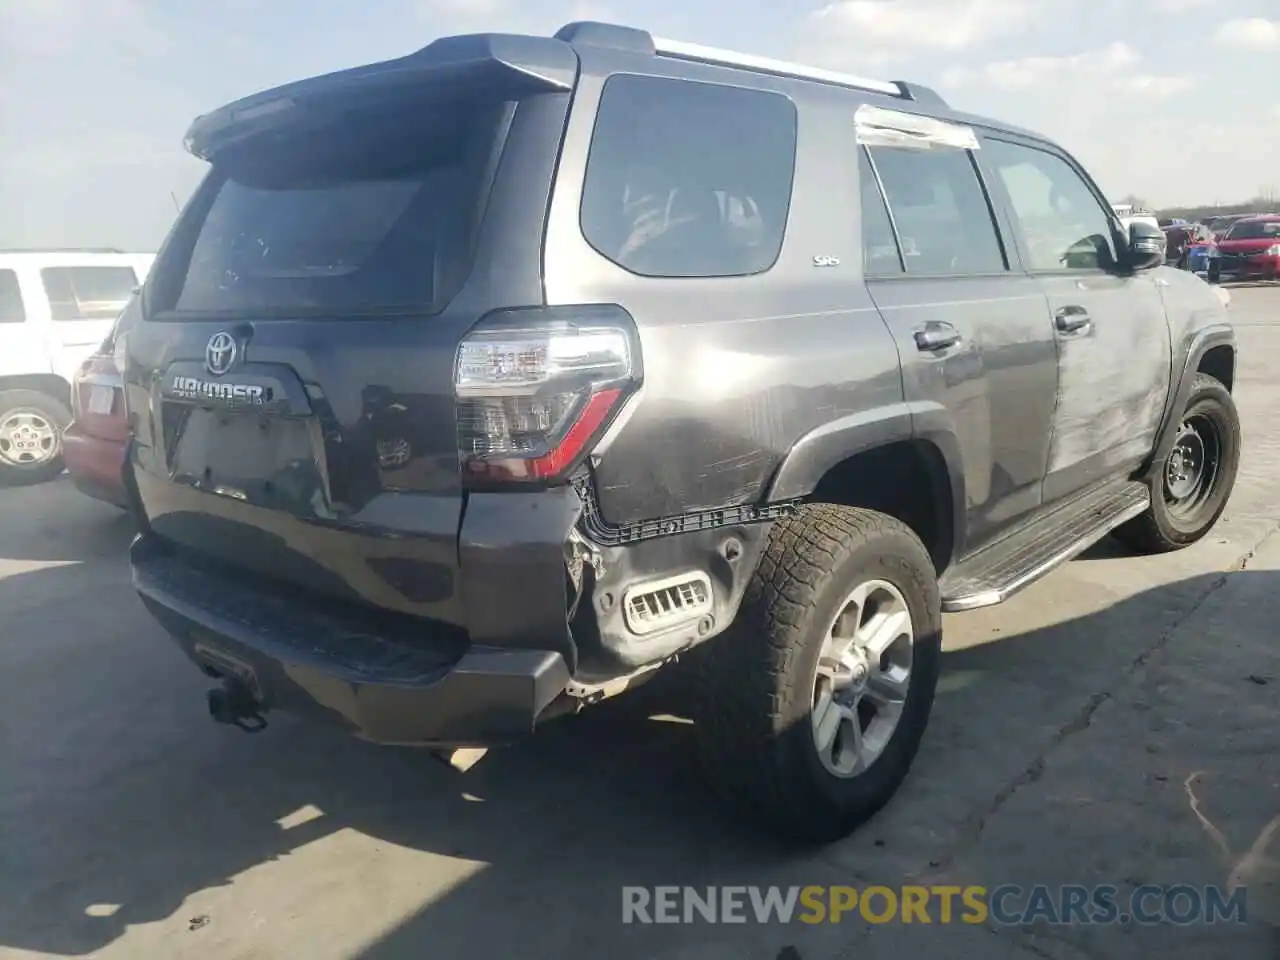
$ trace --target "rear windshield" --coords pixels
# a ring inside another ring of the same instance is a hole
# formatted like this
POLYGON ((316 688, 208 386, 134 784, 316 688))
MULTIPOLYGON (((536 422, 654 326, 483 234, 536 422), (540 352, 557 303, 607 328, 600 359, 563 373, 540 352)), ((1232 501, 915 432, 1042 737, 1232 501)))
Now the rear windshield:
POLYGON ((236 152, 216 158, 208 183, 203 216, 173 308, 179 313, 357 313, 438 310, 464 281, 493 170, 515 103, 503 100, 471 98, 351 116, 237 148, 236 152))
POLYGON ((1225 238, 1231 240, 1254 239, 1273 239, 1280 240, 1280 220, 1274 221, 1244 221, 1238 222, 1231 227, 1225 238))

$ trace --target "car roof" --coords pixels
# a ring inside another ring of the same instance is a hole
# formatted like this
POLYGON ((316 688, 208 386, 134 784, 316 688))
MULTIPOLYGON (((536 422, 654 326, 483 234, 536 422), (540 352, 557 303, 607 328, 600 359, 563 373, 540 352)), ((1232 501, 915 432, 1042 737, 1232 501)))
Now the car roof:
POLYGON ((641 55, 731 69, 756 77, 769 76, 800 84, 849 89, 880 105, 907 112, 923 111, 940 119, 1005 132, 1053 145, 1051 137, 994 118, 955 110, 933 89, 911 81, 864 78, 817 67, 658 37, 641 28, 591 21, 575 21, 548 36, 485 33, 443 37, 407 56, 303 79, 255 93, 195 118, 184 141, 188 151, 207 161, 221 144, 276 122, 275 117, 289 114, 296 103, 397 81, 397 77, 411 73, 433 76, 441 81, 460 76, 462 70, 490 69, 518 74, 528 82, 546 89, 571 90, 576 67, 574 53, 641 55))

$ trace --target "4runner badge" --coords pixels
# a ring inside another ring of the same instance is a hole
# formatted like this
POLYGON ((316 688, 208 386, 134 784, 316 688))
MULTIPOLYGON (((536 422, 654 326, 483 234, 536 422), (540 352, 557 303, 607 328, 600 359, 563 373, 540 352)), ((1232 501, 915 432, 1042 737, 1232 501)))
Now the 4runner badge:
POLYGON ((228 372, 233 365, 236 358, 237 346, 235 339, 227 332, 219 332, 210 338, 206 347, 205 358, 205 366, 209 373, 215 376, 221 376, 228 372))
POLYGON ((186 376, 173 376, 170 388, 173 395, 182 399, 195 400, 212 400, 259 405, 264 404, 271 399, 267 389, 259 385, 208 381, 186 376))

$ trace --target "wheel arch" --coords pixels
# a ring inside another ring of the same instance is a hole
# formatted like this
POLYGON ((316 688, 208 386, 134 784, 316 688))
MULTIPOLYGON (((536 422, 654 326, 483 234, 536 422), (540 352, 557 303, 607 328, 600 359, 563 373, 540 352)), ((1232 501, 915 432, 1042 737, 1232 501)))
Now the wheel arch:
POLYGON ((1195 377, 1200 373, 1207 373, 1222 382, 1229 392, 1233 389, 1236 364, 1236 342, 1233 328, 1227 323, 1218 323, 1203 328, 1195 333, 1187 349, 1176 380, 1170 393, 1153 452, 1140 474, 1148 479, 1169 454, 1177 432, 1180 413, 1186 407, 1195 377))
POLYGON ((1194 372, 1204 373, 1213 377, 1223 384, 1229 392, 1233 392, 1236 362, 1236 353, 1233 345, 1222 343, 1218 343, 1207 348, 1200 357, 1194 372))
POLYGON ((51 373, 38 373, 0 376, 0 392, 12 390, 30 390, 44 394, 57 400, 69 409, 71 408, 71 384, 61 376, 51 373))
POLYGON ((801 499, 874 509, 900 519, 922 539, 940 576, 963 547, 965 487, 959 447, 948 412, 940 404, 902 404, 838 419, 813 430, 794 445, 779 468, 769 490, 769 501, 801 499))

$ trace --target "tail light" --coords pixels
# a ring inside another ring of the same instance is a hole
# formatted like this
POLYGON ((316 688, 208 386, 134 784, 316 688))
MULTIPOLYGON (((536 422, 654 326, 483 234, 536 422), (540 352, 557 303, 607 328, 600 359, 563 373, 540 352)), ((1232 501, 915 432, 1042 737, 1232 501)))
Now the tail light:
POLYGON ((460 344, 454 376, 459 454, 464 481, 473 485, 494 482, 551 482, 562 478, 585 458, 641 380, 640 350, 634 324, 627 312, 613 305, 508 311, 486 317, 460 344))

